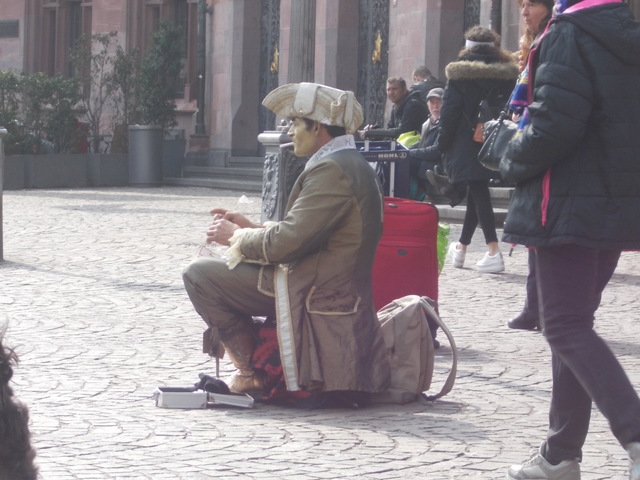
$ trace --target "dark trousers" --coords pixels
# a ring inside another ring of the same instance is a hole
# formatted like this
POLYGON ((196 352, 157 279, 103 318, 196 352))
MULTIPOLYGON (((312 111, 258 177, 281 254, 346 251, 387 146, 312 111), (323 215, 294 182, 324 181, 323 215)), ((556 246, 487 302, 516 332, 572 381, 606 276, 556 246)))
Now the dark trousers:
POLYGON ((620 250, 601 250, 566 244, 537 249, 536 265, 541 316, 544 332, 552 351, 552 396, 549 417, 549 431, 542 453, 551 462, 582 457, 582 449, 589 427, 592 402, 596 405, 609 422, 613 434, 622 445, 635 441, 640 441, 640 400, 623 369, 610 349, 594 330, 594 316, 601 300, 601 294, 615 270, 620 254, 620 250))
POLYGON ((536 254, 534 249, 529 249, 528 254, 528 273, 526 283, 526 296, 523 311, 528 318, 532 318, 539 319, 539 309, 536 276, 536 254))
POLYGON ((495 218, 490 196, 488 180, 474 181, 468 182, 467 193, 467 201, 466 210, 459 242, 464 245, 470 245, 474 233, 479 222, 487 244, 491 242, 498 241, 495 225, 495 218))

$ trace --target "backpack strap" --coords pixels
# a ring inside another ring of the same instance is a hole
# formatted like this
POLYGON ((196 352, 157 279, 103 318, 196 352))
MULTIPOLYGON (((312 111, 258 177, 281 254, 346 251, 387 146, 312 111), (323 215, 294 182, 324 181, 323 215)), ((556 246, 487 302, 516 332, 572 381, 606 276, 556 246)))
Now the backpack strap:
POLYGON ((427 300, 427 297, 421 297, 420 303, 425 310, 428 317, 432 318, 447 336, 452 352, 452 365, 447 378, 439 393, 435 395, 427 395, 424 393, 421 394, 424 399, 428 401, 434 401, 450 392, 454 385, 457 372, 457 348, 453 336, 436 311, 427 300))

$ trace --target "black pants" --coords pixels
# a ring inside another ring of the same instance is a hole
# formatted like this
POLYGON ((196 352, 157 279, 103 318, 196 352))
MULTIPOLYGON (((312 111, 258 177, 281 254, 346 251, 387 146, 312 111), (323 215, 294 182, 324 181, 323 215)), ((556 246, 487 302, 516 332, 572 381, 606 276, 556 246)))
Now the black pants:
POLYGON ((609 281, 616 267, 621 250, 601 250, 565 244, 552 247, 538 248, 536 252, 537 280, 543 330, 551 349, 553 385, 549 419, 549 433, 542 453, 551 462, 582 457, 582 449, 589 427, 592 402, 596 405, 609 422, 613 434, 623 446, 633 441, 640 441, 640 400, 618 360, 603 340, 594 330, 594 315, 600 303, 602 292, 609 281))
POLYGON ((483 232, 486 243, 494 242, 498 242, 495 224, 495 218, 490 196, 488 180, 474 181, 468 182, 467 193, 467 201, 466 210, 459 242, 464 245, 470 245, 474 233, 479 223, 483 232))
POLYGON ((539 308, 536 275, 536 255, 535 250, 529 248, 528 255, 528 273, 526 283, 526 296, 523 311, 528 318, 532 318, 539 319, 539 308))

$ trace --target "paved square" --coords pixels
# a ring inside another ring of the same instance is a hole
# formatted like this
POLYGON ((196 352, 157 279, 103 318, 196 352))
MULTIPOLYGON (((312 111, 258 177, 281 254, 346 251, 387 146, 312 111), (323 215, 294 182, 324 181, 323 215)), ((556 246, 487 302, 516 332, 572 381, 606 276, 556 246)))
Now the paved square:
MULTIPOLYGON (((464 270, 445 266, 440 278, 440 310, 457 343, 460 357, 457 382, 451 394, 430 405, 378 406, 360 410, 325 410, 303 411, 260 405, 250 411, 223 407, 204 410, 170 410, 155 407, 151 393, 158 385, 185 386, 197 381, 199 372, 215 373, 214 362, 201 352, 202 320, 195 314, 183 288, 180 272, 197 251, 210 220, 209 209, 219 206, 235 209, 260 219, 260 197, 254 194, 242 201, 242 193, 189 187, 4 191, 4 262, 0 262, 0 323, 9 322, 6 344, 15 348, 21 360, 14 377, 15 392, 30 407, 33 438, 43 479, 262 479, 330 480, 337 479, 503 479, 509 464, 523 461, 545 436, 550 384, 550 356, 545 340, 539 333, 508 330, 504 323, 521 309, 527 268, 527 251, 520 246, 508 257, 509 245, 502 245, 507 270, 502 274, 478 274, 472 267, 484 254, 482 232, 477 230, 464 270)), ((605 292, 596 324, 640 389, 640 252, 623 253, 617 272, 605 292)), ((627 460, 601 415, 595 409, 582 463, 583 480, 627 478, 627 460)), ((450 350, 446 344, 439 352, 435 389, 449 365, 450 350)), ((221 363, 224 375, 233 370, 225 358, 221 363)), ((456 241, 460 227, 453 224, 450 239, 456 241)))

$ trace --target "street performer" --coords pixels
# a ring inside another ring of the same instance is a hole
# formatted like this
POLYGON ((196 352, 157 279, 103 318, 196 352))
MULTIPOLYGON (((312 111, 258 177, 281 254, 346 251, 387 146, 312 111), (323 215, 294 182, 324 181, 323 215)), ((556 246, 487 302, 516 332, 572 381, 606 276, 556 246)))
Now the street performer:
POLYGON ((233 392, 253 393, 262 390, 264 379, 251 365, 256 339, 256 327, 252 317, 261 316, 276 319, 280 358, 287 390, 342 395, 348 391, 357 403, 365 403, 369 393, 388 389, 390 370, 373 302, 372 285, 372 266, 382 227, 382 194, 375 172, 356 149, 353 134, 363 121, 362 108, 353 93, 313 83, 295 83, 278 87, 266 96, 262 104, 277 115, 293 122, 288 133, 292 138, 295 156, 310 158, 293 186, 282 221, 258 225, 240 214, 222 209, 213 209, 214 220, 207 232, 207 241, 229 246, 225 260, 211 257, 198 258, 187 267, 183 275, 186 290, 196 310, 208 325, 219 332, 220 341, 237 370, 228 385, 233 392))

